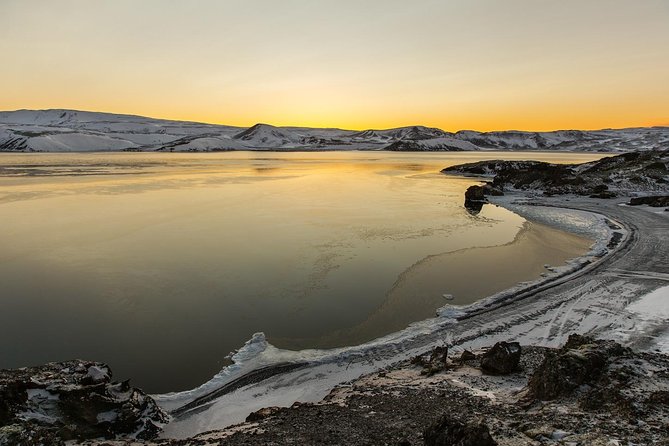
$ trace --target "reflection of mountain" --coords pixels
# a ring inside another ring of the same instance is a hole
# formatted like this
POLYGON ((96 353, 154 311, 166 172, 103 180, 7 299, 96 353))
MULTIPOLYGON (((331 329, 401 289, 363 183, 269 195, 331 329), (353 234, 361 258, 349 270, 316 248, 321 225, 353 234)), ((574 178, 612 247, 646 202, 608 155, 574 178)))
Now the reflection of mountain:
POLYGON ((412 126, 383 130, 373 129, 354 131, 326 128, 277 127, 266 124, 257 124, 247 129, 229 126, 157 119, 128 115, 55 109, 57 110, 20 110, 0 113, 0 151, 117 151, 121 150, 168 151, 265 150, 339 150, 343 149, 411 151, 516 150, 631 151, 669 146, 669 128, 663 127, 625 129, 620 130, 533 132, 512 131, 490 132, 461 131, 452 133, 424 126, 412 126))

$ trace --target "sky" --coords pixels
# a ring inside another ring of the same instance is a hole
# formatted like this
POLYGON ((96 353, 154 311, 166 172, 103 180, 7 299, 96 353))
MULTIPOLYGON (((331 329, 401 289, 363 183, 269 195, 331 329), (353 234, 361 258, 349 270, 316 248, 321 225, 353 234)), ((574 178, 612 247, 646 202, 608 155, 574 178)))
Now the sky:
POLYGON ((448 130, 533 130, 617 128, 635 126, 669 125, 669 0, 253 0, 0 0, 0 50, 3 62, 0 71, 0 110, 59 108, 101 111, 244 126, 262 122, 271 124, 356 129, 425 125, 448 130))

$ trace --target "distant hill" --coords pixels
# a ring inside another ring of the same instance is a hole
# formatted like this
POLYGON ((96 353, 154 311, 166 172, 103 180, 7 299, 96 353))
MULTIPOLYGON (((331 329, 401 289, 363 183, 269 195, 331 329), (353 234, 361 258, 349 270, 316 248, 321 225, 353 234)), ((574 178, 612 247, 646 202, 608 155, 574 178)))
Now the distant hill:
POLYGON ((669 148, 669 127, 614 129, 591 131, 571 130, 548 132, 503 131, 493 132, 459 131, 455 133, 422 126, 412 126, 381 130, 373 129, 358 131, 294 127, 277 127, 266 124, 257 124, 249 128, 191 122, 158 119, 129 115, 57 109, 44 110, 21 110, 0 112, 0 151, 80 152, 85 151, 212 151, 235 150, 381 150, 414 151, 531 150, 554 151, 596 151, 617 152, 669 148))

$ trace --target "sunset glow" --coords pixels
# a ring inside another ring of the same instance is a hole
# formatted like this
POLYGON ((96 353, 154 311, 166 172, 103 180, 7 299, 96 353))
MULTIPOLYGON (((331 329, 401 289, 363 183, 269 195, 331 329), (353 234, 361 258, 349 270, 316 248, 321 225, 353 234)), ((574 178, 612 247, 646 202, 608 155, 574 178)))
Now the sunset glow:
POLYGON ((155 117, 248 126, 260 122, 283 125, 361 129, 421 124, 453 131, 461 129, 492 130, 512 129, 539 130, 669 125, 669 3, 665 1, 571 0, 556 2, 530 0, 490 1, 312 1, 300 0, 200 1, 186 2, 152 0, 90 1, 3 0, 0 4, 3 26, 0 30, 0 46, 4 61, 0 76, 0 110, 62 108, 135 114, 155 117))

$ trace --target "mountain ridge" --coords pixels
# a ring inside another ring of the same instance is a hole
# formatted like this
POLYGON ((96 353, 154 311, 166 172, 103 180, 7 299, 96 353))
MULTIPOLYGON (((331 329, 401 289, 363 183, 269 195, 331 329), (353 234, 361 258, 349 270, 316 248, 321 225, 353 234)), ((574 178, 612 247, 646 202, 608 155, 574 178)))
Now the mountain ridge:
POLYGON ((669 127, 659 126, 593 130, 561 130, 542 132, 515 130, 483 132, 468 130, 449 132, 437 128, 417 125, 387 129, 350 130, 334 128, 316 128, 289 126, 275 126, 261 122, 248 128, 226 125, 145 117, 137 115, 62 109, 29 110, 21 109, 13 111, 0 111, 0 151, 9 152, 157 151, 287 150, 379 150, 412 151, 468 151, 481 150, 502 151, 506 150, 587 151, 618 152, 669 148, 669 127))

